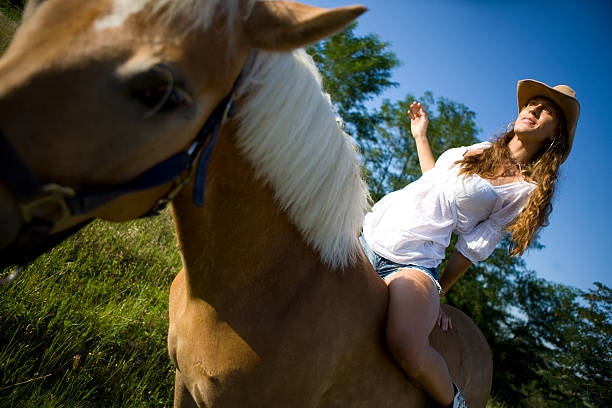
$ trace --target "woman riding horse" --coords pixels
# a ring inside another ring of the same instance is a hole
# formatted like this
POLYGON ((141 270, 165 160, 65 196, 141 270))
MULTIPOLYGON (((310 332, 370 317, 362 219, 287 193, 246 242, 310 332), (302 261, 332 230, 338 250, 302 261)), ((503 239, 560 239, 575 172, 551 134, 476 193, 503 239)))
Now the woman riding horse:
POLYGON ((518 116, 511 129, 492 143, 487 142, 447 151, 435 161, 427 139, 428 117, 421 104, 414 102, 410 108, 412 134, 415 139, 423 176, 403 189, 383 197, 366 216, 361 241, 373 266, 389 286, 390 297, 386 331, 387 346, 409 377, 442 406, 464 407, 463 397, 457 386, 453 384, 444 359, 429 345, 428 337, 437 321, 444 331, 453 326, 441 308, 439 299, 465 272, 471 264, 486 259, 493 251, 505 232, 511 231, 512 255, 522 254, 541 227, 547 223, 559 167, 570 153, 580 109, 573 90, 565 85, 552 87, 530 79, 518 82, 518 116), (458 242, 442 276, 438 282, 438 266, 442 261, 453 231, 458 234, 458 242))

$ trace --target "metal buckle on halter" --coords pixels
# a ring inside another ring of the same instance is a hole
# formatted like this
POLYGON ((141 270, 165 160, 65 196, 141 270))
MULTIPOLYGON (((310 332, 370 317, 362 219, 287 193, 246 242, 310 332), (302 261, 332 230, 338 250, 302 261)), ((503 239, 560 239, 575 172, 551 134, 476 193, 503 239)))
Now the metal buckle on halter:
POLYGON ((230 98, 224 110, 220 124, 222 126, 227 122, 228 118, 230 118, 234 116, 234 112, 233 112, 235 109, 234 105, 233 98, 230 98))
POLYGON ((167 204, 171 202, 182 190, 182 189, 192 182, 190 181, 189 174, 183 178, 177 177, 174 181, 174 187, 164 196, 159 199, 153 208, 151 212, 156 213, 160 211, 165 208, 167 204))
POLYGON ((56 223, 60 223, 71 216, 71 209, 65 199, 76 196, 76 193, 73 188, 60 186, 56 184, 48 184, 43 187, 41 196, 25 203, 21 203, 20 206, 23 220, 27 223, 31 222, 34 217, 34 210, 44 208, 42 207, 55 205, 56 211, 51 212, 52 216, 50 220, 56 223))

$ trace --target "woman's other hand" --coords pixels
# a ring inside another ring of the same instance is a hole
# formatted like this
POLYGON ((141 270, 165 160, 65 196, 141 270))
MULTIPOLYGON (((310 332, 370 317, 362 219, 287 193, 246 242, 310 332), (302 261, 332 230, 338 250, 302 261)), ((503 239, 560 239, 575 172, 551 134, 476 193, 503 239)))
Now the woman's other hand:
POLYGON ((421 103, 413 102, 410 106, 408 113, 411 120, 411 128, 412 136, 417 139, 427 138, 427 134, 428 120, 427 114, 421 103))
POLYGON ((451 318, 447 315, 446 315, 443 310, 440 306, 439 313, 437 323, 440 328, 445 332, 453 329, 452 322, 451 318))

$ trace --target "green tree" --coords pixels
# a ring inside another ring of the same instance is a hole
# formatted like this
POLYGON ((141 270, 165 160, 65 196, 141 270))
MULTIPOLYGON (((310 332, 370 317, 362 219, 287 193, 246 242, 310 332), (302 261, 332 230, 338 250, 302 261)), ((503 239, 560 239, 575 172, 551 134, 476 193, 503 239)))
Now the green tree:
POLYGON ((566 349, 564 355, 568 354, 575 357, 575 369, 582 380, 583 387, 587 400, 595 406, 602 407, 612 407, 612 395, 610 391, 612 386, 612 289, 596 281, 595 287, 582 296, 588 305, 580 310, 581 323, 579 330, 579 335, 570 343, 565 345, 566 349))
POLYGON ((308 48, 322 75, 325 88, 332 97, 336 110, 345 122, 347 131, 359 140, 372 140, 375 136, 374 129, 380 119, 376 114, 369 111, 365 103, 379 95, 386 89, 398 85, 390 80, 393 69, 400 65, 395 53, 389 50, 389 44, 381 40, 377 35, 371 34, 360 36, 356 35, 355 30, 357 23, 353 23, 343 31, 335 36, 320 42, 308 48))
POLYGON ((507 334, 496 345, 496 357, 506 368, 495 372, 499 382, 504 381, 507 386, 498 390, 502 399, 513 406, 584 407, 612 407, 612 398, 609 391, 612 380, 612 300, 610 288, 595 282, 595 288, 585 293, 565 285, 555 284, 536 277, 534 273, 528 272, 516 277, 512 286, 514 290, 511 304, 518 307, 517 312, 509 321, 507 334))
POLYGON ((512 369, 499 374, 499 381, 504 381, 508 383, 500 393, 504 395, 504 400, 516 405, 535 406, 542 405, 541 401, 546 401, 545 405, 552 407, 583 406, 581 392, 577 389, 580 384, 573 371, 568 371, 568 365, 562 361, 575 358, 566 352, 565 346, 578 336, 579 322, 576 318, 578 314, 580 292, 576 289, 537 278, 533 272, 525 272, 516 276, 512 283, 512 305, 517 308, 515 315, 509 320, 507 335, 502 338, 498 347, 501 362, 512 369))

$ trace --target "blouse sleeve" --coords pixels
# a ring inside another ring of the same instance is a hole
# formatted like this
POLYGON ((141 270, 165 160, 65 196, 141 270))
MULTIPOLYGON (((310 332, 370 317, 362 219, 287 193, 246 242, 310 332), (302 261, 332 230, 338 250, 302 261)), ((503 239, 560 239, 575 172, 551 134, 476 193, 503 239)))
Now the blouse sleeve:
POLYGON ((486 219, 478 224, 472 229, 459 235, 456 249, 469 260, 473 263, 481 261, 489 257, 504 235, 506 227, 511 224, 520 213, 527 203, 529 198, 529 193, 536 187, 533 185, 528 185, 524 189, 513 194, 508 194, 502 202, 497 203, 490 216, 486 219))
POLYGON ((504 227, 500 228, 494 224, 491 219, 487 219, 476 225, 470 232, 459 235, 457 243, 455 247, 460 253, 473 263, 479 262, 489 257, 503 236, 504 232, 504 227))
POLYGON ((439 158, 436 160, 435 167, 440 168, 446 169, 450 167, 458 160, 460 160, 465 150, 462 146, 457 148, 453 148, 448 150, 441 154, 439 158))

